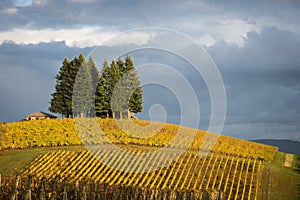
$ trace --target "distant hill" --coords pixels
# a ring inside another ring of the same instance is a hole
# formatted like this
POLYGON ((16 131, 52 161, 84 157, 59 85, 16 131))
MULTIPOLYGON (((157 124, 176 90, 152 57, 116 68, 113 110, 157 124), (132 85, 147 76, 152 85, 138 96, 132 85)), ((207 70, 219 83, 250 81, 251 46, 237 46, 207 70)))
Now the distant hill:
POLYGON ((277 146, 281 152, 291 153, 293 154, 300 155, 300 141, 285 140, 267 139, 260 139, 258 140, 252 140, 255 142, 269 145, 273 146, 277 146))

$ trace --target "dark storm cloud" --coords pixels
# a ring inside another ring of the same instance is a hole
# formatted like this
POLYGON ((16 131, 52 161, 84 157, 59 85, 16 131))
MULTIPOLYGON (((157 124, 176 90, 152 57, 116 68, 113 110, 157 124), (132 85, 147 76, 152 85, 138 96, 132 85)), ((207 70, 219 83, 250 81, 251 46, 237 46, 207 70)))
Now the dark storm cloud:
MULTIPOLYGON (((298 1, 254 1, 232 1, 228 2, 212 1, 173 1, 169 0, 152 2, 152 1, 85 1, 57 0, 38 0, 33 2, 30 6, 17 7, 18 11, 13 14, 8 14, 0 11, 1 23, 0 27, 2 30, 20 27, 31 27, 37 29, 47 27, 53 28, 95 25, 119 29, 120 30, 137 27, 146 26, 166 26, 170 28, 175 28, 185 32, 191 32, 196 31, 197 27, 191 25, 203 20, 207 20, 207 23, 220 23, 219 19, 223 19, 235 17, 246 21, 251 24, 256 24, 256 18, 263 16, 271 16, 279 22, 286 19, 289 23, 295 23, 299 24, 298 20, 300 16, 298 11, 300 6, 298 1)), ((12 1, 6 0, 0 4, 4 8, 13 7, 12 1)))
POLYGON ((53 28, 64 28, 76 26, 95 25, 112 26, 122 26, 126 27, 134 21, 138 21, 138 15, 143 14, 141 10, 143 5, 139 3, 120 1, 119 2, 113 1, 94 1, 83 3, 71 1, 50 0, 52 1, 39 1, 43 3, 34 3, 30 6, 22 7, 18 8, 18 12, 14 14, 8 15, 5 13, 0 13, 2 19, 1 28, 4 29, 16 28, 20 26, 24 26, 31 27, 36 29, 48 27, 53 28))
POLYGON ((247 22, 256 24, 258 19, 265 18, 265 20, 269 20, 272 18, 278 22, 283 22, 287 24, 299 24, 299 20, 300 15, 299 11, 300 7, 300 2, 296 0, 245 0, 241 1, 237 0, 222 1, 214 0, 205 0, 206 3, 217 8, 214 8, 220 12, 218 13, 226 13, 232 15, 239 16, 243 19, 249 21, 247 22))
POLYGON ((241 47, 232 44, 228 44, 223 41, 219 41, 209 48, 209 53, 214 54, 214 58, 216 61, 221 60, 227 60, 223 65, 222 63, 223 68, 230 69, 240 69, 253 70, 253 69, 262 71, 265 70, 284 70, 299 69, 300 62, 297 50, 299 50, 300 38, 299 34, 290 32, 285 30, 280 30, 274 27, 270 28, 265 28, 259 33, 253 31, 248 33, 245 40, 245 44, 241 47), (237 56, 230 56, 235 55, 237 56))
POLYGON ((17 45, 11 42, 0 44, 0 89, 1 93, 0 102, 0 121, 10 121, 21 120, 28 113, 42 110, 47 111, 50 98, 50 93, 54 91, 55 80, 54 78, 58 71, 65 56, 72 60, 72 58, 79 55, 80 52, 86 54, 91 50, 87 48, 85 49, 71 48, 66 46, 63 42, 47 43, 43 43, 36 45, 17 45))
POLYGON ((13 6, 13 2, 10 0, 4 0, 0 1, 0 9, 3 9, 8 8, 13 6))
POLYGON ((299 139, 300 119, 300 92, 299 88, 300 84, 300 59, 299 55, 300 49, 300 35, 286 31, 279 30, 275 28, 267 28, 258 33, 253 32, 249 33, 244 45, 240 47, 236 45, 228 44, 222 41, 209 48, 209 52, 221 71, 227 91, 228 102, 227 123, 225 127, 225 132, 233 134, 233 136, 243 137, 248 139, 256 137, 265 137, 262 127, 264 125, 264 132, 269 127, 277 138, 283 138, 291 136, 295 139, 299 139), (257 128, 257 132, 252 134, 248 131, 243 130, 241 124, 247 124, 257 128), (233 133, 249 133, 242 136, 233 133))

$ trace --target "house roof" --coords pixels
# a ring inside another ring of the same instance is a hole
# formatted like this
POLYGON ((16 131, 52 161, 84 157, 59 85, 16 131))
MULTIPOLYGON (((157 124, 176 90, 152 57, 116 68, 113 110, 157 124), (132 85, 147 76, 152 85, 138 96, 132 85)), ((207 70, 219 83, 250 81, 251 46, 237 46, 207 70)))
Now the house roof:
POLYGON ((47 113, 46 113, 42 111, 40 111, 38 112, 32 113, 26 116, 27 117, 50 117, 55 118, 57 117, 51 114, 47 113))

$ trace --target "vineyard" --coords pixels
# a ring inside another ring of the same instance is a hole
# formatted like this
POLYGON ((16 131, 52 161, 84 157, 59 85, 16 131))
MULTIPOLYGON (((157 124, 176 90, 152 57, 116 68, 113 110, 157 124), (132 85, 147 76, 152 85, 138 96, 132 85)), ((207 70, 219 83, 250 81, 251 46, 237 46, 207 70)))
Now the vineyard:
POLYGON ((287 193, 292 200, 297 195, 298 175, 291 169, 283 169, 284 155, 275 147, 219 135, 218 140, 210 151, 202 151, 205 139, 216 136, 213 133, 167 124, 137 120, 132 120, 133 124, 128 120, 99 119, 93 118, 98 124, 88 123, 87 119, 80 120, 81 126, 75 126, 75 119, 65 119, 29 121, 1 124, 0 141, 2 164, 10 163, 12 167, 2 166, 2 172, 0 169, 0 199, 28 199, 29 195, 34 199, 149 199, 211 199, 219 200, 232 199, 284 199, 287 193), (192 132, 196 133, 188 149, 183 149, 180 145, 188 142, 184 136, 188 136, 192 132), (184 134, 179 137, 181 143, 172 142, 177 134, 184 134), (51 148, 27 148, 29 147, 53 147, 51 148), (284 185, 287 182, 291 183, 292 187, 284 185), (142 128, 136 129, 136 125, 142 128), (143 128, 147 127, 151 123, 150 128, 143 128), (102 131, 98 131, 100 126, 102 131))
POLYGON ((8 196, 11 199, 22 199, 27 200, 34 199, 43 200, 47 199, 56 200, 65 200, 69 199, 76 200, 111 200, 128 199, 151 200, 164 199, 175 200, 179 199, 192 200, 225 200, 226 198, 221 192, 204 190, 200 191, 179 191, 164 189, 158 189, 144 188, 120 185, 111 186, 107 184, 95 183, 97 184, 81 182, 82 183, 70 183, 66 181, 61 182, 58 178, 52 181, 50 181, 44 178, 40 181, 30 175, 27 177, 21 178, 20 176, 5 178, 5 183, 0 188, 0 199, 7 199, 8 196))
POLYGON ((59 151, 43 154, 36 158, 30 166, 21 173, 24 176, 31 174, 38 179, 46 178, 48 180, 54 180, 58 178, 70 182, 84 182, 106 184, 110 186, 120 185, 121 186, 178 191, 221 191, 227 199, 255 199, 257 195, 259 175, 261 165, 261 161, 212 154, 201 158, 196 152, 187 152, 177 159, 172 164, 155 171, 151 171, 143 173, 126 172, 126 169, 120 170, 115 169, 98 161, 97 157, 105 158, 109 161, 109 165, 114 165, 119 167, 126 166, 126 163, 130 163, 129 168, 141 172, 145 171, 146 167, 154 168, 158 165, 164 166, 167 161, 175 152, 160 152, 152 154, 146 154, 139 149, 134 149, 130 151, 103 149, 100 150, 75 152, 69 151, 59 151))
MULTIPOLYGON (((126 120, 122 120, 116 121, 112 119, 98 119, 98 127, 93 127, 86 121, 86 131, 84 135, 79 135, 76 129, 74 119, 57 119, 55 120, 50 120, 28 121, 10 123, 2 125, 4 131, 0 136, 0 150, 5 149, 21 149, 31 147, 45 147, 89 144, 90 145, 101 144, 108 141, 115 144, 130 145, 137 145, 155 147, 167 147, 181 148, 169 142, 175 137, 180 128, 183 128, 183 134, 188 135, 189 132, 196 132, 195 137, 189 148, 197 151, 201 150, 205 138, 212 136, 217 137, 213 133, 209 133, 205 131, 181 127, 173 124, 165 124, 157 122, 152 122, 151 129, 140 129, 138 131, 126 120), (98 130, 100 126, 105 135, 101 136, 93 130, 98 130), (155 132, 154 135, 150 132, 155 132)), ((237 157, 256 159, 268 161, 272 160, 278 149, 274 147, 247 141, 220 135, 212 150, 213 153, 237 157)), ((134 123, 142 127, 147 126, 150 122, 138 120, 134 120, 134 123)))

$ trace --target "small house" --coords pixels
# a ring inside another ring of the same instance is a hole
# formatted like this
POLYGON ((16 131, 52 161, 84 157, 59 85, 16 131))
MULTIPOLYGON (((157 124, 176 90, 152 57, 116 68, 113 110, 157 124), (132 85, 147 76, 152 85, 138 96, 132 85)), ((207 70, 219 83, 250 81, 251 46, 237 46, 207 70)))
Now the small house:
POLYGON ((51 114, 40 111, 38 112, 32 113, 26 116, 25 119, 25 120, 29 121, 30 120, 36 120, 49 119, 53 119, 57 118, 57 117, 51 114))

